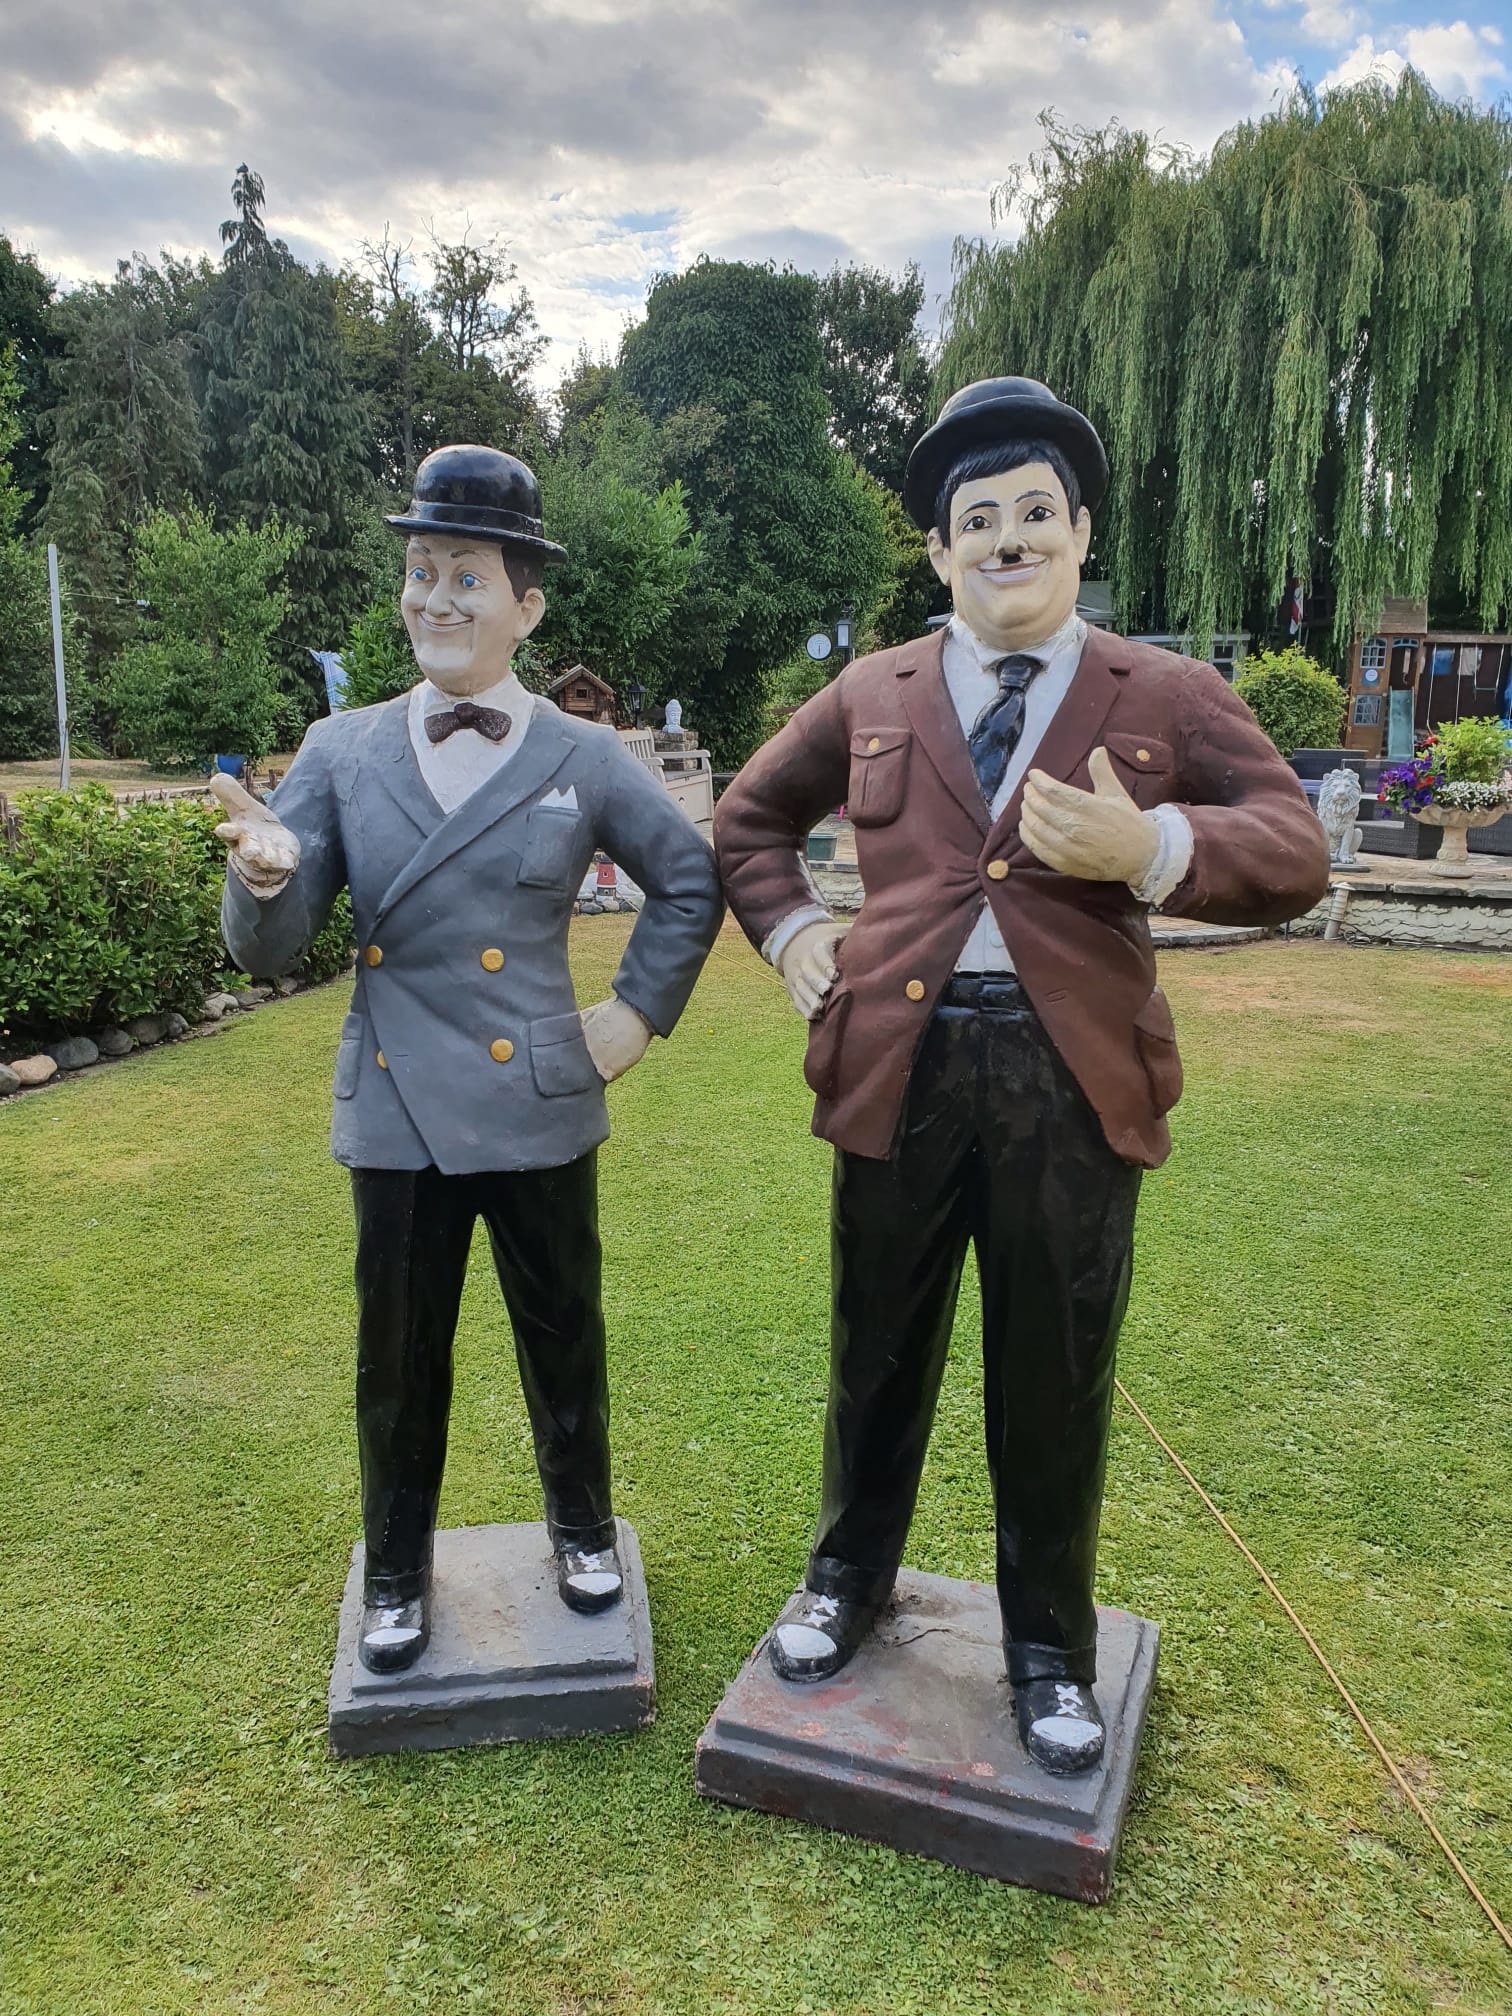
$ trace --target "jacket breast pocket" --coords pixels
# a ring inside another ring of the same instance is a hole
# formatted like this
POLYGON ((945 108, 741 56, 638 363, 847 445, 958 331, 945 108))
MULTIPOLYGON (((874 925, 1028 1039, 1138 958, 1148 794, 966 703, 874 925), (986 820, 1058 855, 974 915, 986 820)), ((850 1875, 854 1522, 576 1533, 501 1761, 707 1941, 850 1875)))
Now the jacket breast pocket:
POLYGON ((333 1096, 337 1099, 348 1099, 354 1096, 357 1089, 363 1044, 366 1032, 364 1018, 356 1013, 349 1013, 345 1018, 338 1047, 333 1085, 333 1096))
POLYGON ((544 1097, 564 1096, 602 1089, 604 1082, 592 1060, 583 1033, 580 1015, 575 1012, 537 1019, 530 1026, 529 1037, 532 1074, 538 1091, 544 1097))
POLYGON ((548 889, 562 893, 574 892, 579 878, 576 872, 582 850, 582 821, 576 809, 537 804, 527 814, 525 838, 518 878, 520 885, 548 889))
POLYGON ((1119 779, 1141 806, 1156 804, 1169 796, 1175 764, 1175 753, 1170 743, 1152 736, 1116 732, 1107 734, 1104 740, 1119 779))
POLYGON ((1165 1114, 1179 1101, 1183 1090, 1184 1076, 1177 1046, 1172 1012, 1164 992, 1157 986, 1134 1018, 1135 1043, 1148 1080, 1153 1107, 1157 1116, 1165 1114))
POLYGON ((837 1094, 842 1040, 854 997, 842 982, 830 994, 819 1018, 811 1027, 803 1068, 806 1081, 817 1097, 832 1101, 837 1094))
POLYGON ((889 824, 900 815, 905 796, 912 736, 907 729, 881 728, 873 730, 857 730, 851 737, 847 812, 855 827, 874 827, 889 824))

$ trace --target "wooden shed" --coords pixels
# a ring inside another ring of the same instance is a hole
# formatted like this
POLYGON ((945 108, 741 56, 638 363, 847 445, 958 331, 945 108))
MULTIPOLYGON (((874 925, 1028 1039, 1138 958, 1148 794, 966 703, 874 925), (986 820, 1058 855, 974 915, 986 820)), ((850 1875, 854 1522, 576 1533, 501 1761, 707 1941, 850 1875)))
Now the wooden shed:
POLYGON ((580 663, 557 677, 547 688, 548 697, 565 713, 589 720, 614 725, 617 718, 617 703, 614 689, 580 663))

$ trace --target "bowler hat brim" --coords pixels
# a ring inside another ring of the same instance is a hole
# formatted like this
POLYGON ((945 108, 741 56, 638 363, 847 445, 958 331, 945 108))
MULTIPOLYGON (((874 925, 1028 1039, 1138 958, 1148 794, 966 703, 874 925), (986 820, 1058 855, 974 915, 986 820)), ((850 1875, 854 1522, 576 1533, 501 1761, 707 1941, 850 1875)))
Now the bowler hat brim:
POLYGON ((1084 507, 1095 513, 1107 488, 1109 470, 1102 442, 1090 422, 1068 404, 1011 392, 946 414, 919 439, 909 460, 902 493, 905 510, 916 525, 926 532, 934 527, 937 493, 953 462, 968 450, 1000 441, 1043 440, 1061 449, 1077 479, 1084 507))
POLYGON ((548 564, 561 564, 569 558, 565 548, 538 535, 522 531, 507 531, 485 524, 404 514, 386 515, 385 522, 397 532, 421 536, 444 537, 451 540, 469 538, 508 549, 534 553, 548 564))

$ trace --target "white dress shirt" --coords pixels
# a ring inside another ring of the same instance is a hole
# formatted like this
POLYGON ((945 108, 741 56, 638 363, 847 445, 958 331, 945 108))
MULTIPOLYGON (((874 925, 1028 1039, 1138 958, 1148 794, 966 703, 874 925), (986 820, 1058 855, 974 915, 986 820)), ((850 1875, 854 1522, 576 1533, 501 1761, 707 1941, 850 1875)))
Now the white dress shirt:
MULTIPOLYGON (((1087 627, 1074 611, 1053 635, 1023 654, 1040 660, 1043 667, 1026 686, 1023 728, 990 806, 992 819, 998 818, 1034 760, 1045 732, 1068 691, 1079 665, 1087 627)), ((1007 653, 982 641, 954 614, 946 630, 943 655, 943 676, 965 740, 969 737, 984 708, 996 698, 1000 686, 993 668, 1007 653)), ((1164 804, 1144 814, 1157 828, 1159 848, 1148 872, 1131 890, 1138 900, 1158 908, 1182 881, 1190 864, 1193 838, 1189 821, 1178 808, 1164 804)), ((985 898, 955 966, 958 972, 1013 972, 1013 964, 990 907, 985 898)), ((807 923, 824 920, 829 912, 818 903, 795 910, 774 929, 761 950, 775 966, 793 935, 807 923)))
POLYGON ((515 755, 527 731, 536 700, 511 669, 501 681, 481 692, 464 697, 476 705, 507 713, 511 723, 507 736, 497 743, 472 728, 458 728, 441 743, 432 743, 425 732, 425 716, 455 708, 457 700, 423 679, 410 691, 408 717, 410 740, 424 781, 445 813, 451 814, 515 755))

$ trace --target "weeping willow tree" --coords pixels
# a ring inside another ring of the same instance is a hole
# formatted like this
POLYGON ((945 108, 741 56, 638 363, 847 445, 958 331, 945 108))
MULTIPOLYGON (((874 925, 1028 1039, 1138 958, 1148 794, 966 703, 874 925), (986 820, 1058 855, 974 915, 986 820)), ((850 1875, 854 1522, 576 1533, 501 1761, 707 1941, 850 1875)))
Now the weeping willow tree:
POLYGON ((1429 596, 1493 628, 1512 599, 1512 118, 1441 100, 1409 69, 1395 86, 1376 79, 1320 96, 1299 88, 1270 117, 1234 128, 1202 159, 1118 127, 1072 132, 1044 117, 1045 148, 994 195, 994 222, 1021 206, 1026 225, 1016 243, 959 241, 934 396, 1003 370, 1031 373, 1086 410, 1104 436, 1114 476, 1096 533, 1124 625, 1151 611, 1205 649, 1215 630, 1266 627, 1293 578, 1332 596, 1334 649, 1377 618, 1384 595, 1429 596))

